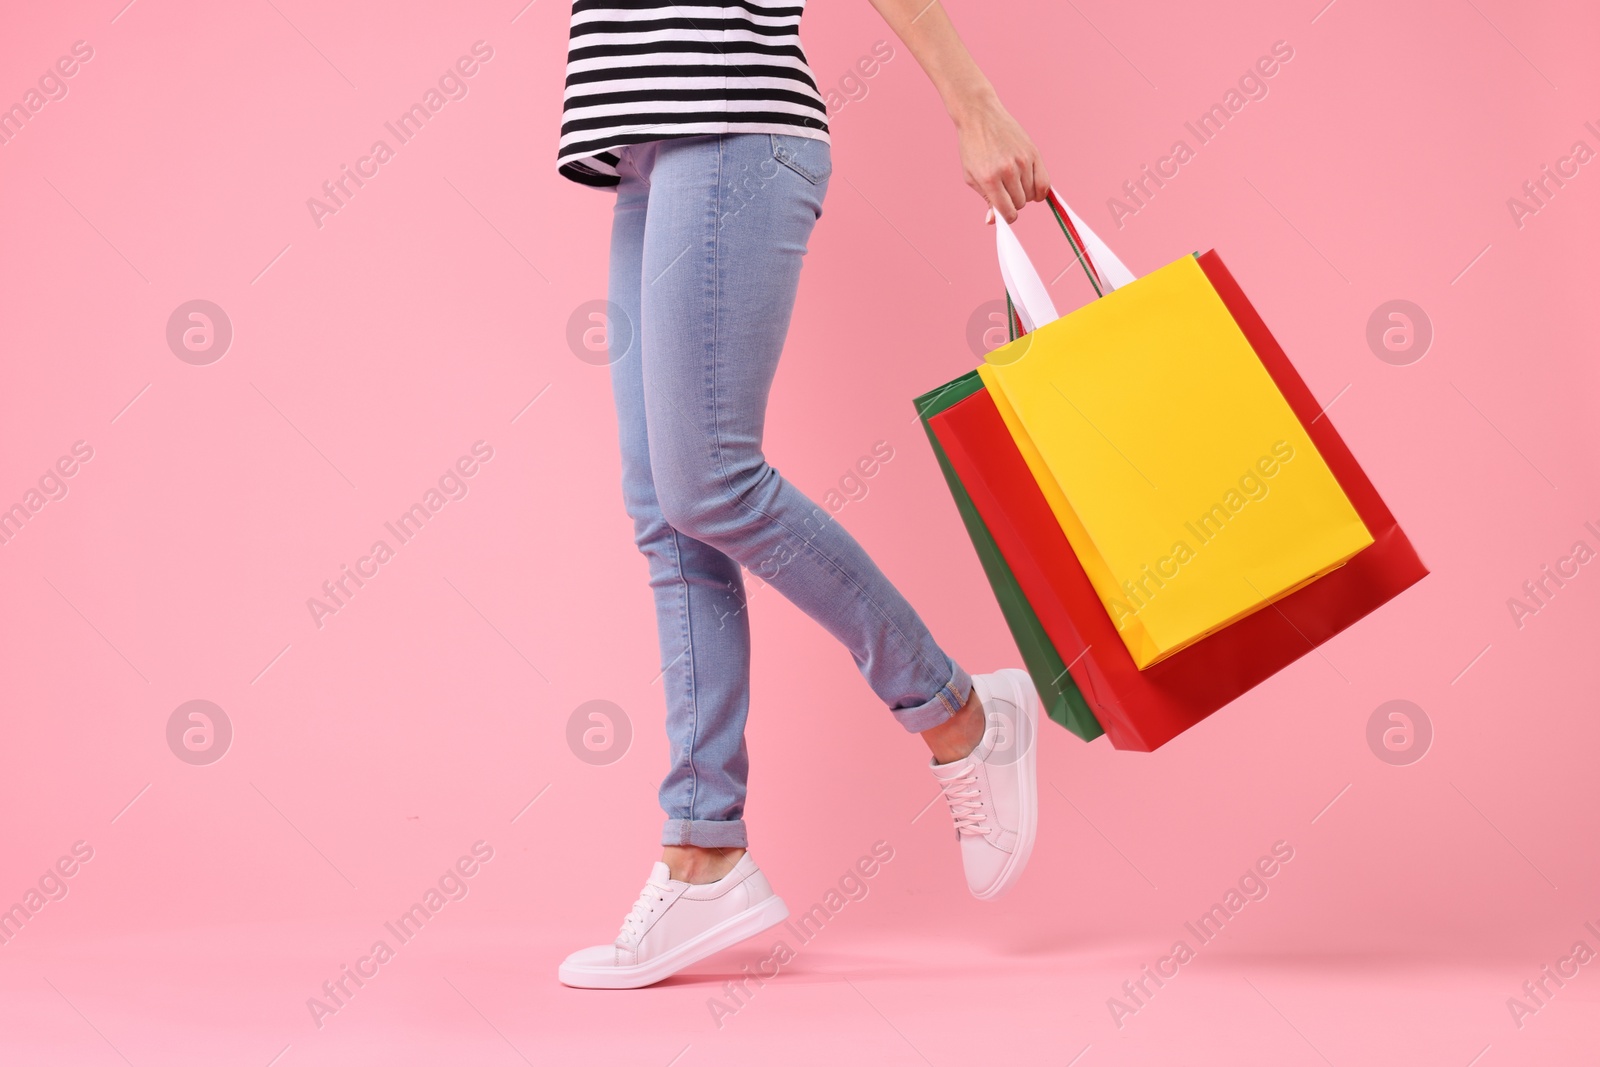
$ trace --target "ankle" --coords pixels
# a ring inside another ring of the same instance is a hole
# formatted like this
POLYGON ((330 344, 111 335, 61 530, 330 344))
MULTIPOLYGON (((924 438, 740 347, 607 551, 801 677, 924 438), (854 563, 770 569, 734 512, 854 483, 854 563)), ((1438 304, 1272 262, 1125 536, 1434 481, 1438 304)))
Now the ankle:
POLYGON ((718 881, 731 871, 746 851, 743 847, 722 848, 693 846, 664 846, 662 861, 667 864, 671 879, 692 884, 705 884, 718 881))
POLYGON ((962 709, 942 723, 919 734, 930 749, 936 763, 943 764, 954 762, 969 755, 982 740, 986 727, 986 720, 982 704, 974 688, 962 709))

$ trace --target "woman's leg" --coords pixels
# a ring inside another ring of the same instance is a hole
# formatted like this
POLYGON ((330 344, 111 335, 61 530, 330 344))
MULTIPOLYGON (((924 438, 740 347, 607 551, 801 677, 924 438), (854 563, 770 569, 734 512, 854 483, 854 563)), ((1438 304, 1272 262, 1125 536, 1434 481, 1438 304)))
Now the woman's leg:
POLYGON ((831 166, 828 145, 808 138, 740 133, 655 142, 636 158, 649 190, 642 249, 639 371, 652 485, 680 570, 687 570, 687 544, 715 550, 725 569, 706 570, 705 596, 673 596, 658 586, 664 628, 676 627, 682 641, 662 635, 673 738, 688 737, 687 750, 674 749, 674 774, 700 785, 687 795, 692 813, 683 819, 672 806, 664 844, 743 845, 743 830, 717 824, 742 808, 745 761, 742 737, 748 679, 748 636, 736 574, 741 564, 796 604, 848 647, 866 681, 909 732, 936 728, 967 706, 973 685, 967 673, 940 649, 917 614, 843 527, 771 468, 761 450, 767 401, 793 309, 803 255, 824 199, 831 166), (732 605, 717 596, 714 580, 739 597, 732 605))
POLYGON ((692 844, 709 847, 742 847, 746 842, 742 813, 748 764, 743 735, 749 692, 749 636, 740 566, 722 552, 675 529, 664 519, 657 495, 646 430, 648 419, 642 366, 651 357, 641 343, 641 294, 646 278, 643 258, 648 217, 664 209, 653 206, 647 177, 653 157, 653 145, 624 150, 610 249, 609 298, 629 320, 632 345, 625 353, 612 352, 611 376, 619 426, 625 506, 634 523, 636 543, 646 558, 656 605, 671 764, 658 795, 667 817, 663 845, 692 844))

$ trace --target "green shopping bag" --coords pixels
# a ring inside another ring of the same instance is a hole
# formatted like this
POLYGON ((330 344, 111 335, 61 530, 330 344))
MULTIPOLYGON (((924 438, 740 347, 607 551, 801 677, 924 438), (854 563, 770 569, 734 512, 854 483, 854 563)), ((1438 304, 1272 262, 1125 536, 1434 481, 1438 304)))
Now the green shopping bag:
POLYGON ((977 372, 972 371, 939 388, 918 397, 914 402, 937 460, 1000 607, 1049 718, 1088 742, 1104 733, 1009 568, 928 423, 930 417, 985 388, 977 372))

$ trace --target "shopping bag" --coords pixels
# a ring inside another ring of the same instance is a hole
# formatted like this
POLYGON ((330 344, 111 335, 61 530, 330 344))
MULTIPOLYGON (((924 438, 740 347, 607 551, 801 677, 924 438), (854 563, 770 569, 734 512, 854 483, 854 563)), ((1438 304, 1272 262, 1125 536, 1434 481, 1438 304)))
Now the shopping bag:
MULTIPOLYGON (((990 353, 979 373, 1126 647, 1140 669, 1151 665, 1326 574, 1372 543, 1374 539, 1200 265, 1189 255, 1136 281, 1118 261, 1122 282, 1085 307, 1059 318, 1055 314, 1030 263, 1003 220, 996 221, 1002 266, 1020 315, 1032 323, 1031 333, 990 353)), ((1070 238, 1086 231, 1061 217, 1070 238)), ((1084 258, 1103 267, 1108 250, 1084 258)))
POLYGON ((941 445, 928 425, 929 418, 984 388, 975 370, 915 399, 916 408, 964 524, 1048 717, 1087 742, 1104 733, 1002 556, 955 473, 941 445))
POLYGON ((929 425, 1031 606, 1114 747, 1150 752, 1325 642, 1420 580, 1428 572, 1399 525, 1220 258, 1210 251, 1196 260, 1374 539, 1343 566, 1142 670, 1121 638, 989 391, 977 392, 928 419, 929 425))

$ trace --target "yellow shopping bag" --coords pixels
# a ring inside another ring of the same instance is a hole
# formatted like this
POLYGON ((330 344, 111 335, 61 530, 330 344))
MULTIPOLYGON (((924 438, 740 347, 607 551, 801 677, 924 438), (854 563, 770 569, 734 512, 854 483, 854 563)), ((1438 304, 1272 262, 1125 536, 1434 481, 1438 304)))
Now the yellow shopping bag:
POLYGON ((1002 268, 1019 316, 1034 331, 991 353, 980 374, 1136 664, 1142 669, 1331 571, 1373 542, 1371 535, 1197 262, 1190 255, 1136 280, 1069 208, 1061 222, 1104 297, 1060 319, 1011 231, 997 219, 1002 268))

